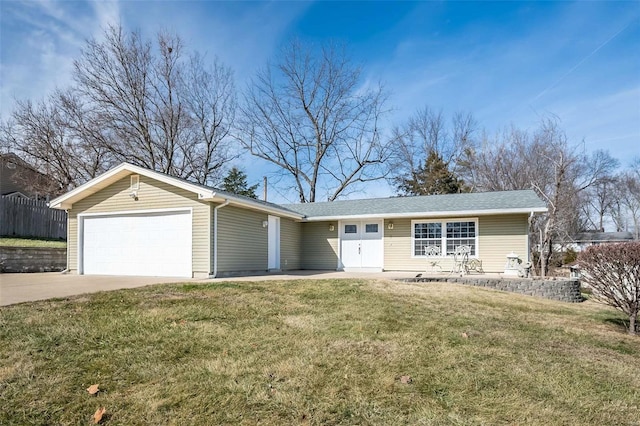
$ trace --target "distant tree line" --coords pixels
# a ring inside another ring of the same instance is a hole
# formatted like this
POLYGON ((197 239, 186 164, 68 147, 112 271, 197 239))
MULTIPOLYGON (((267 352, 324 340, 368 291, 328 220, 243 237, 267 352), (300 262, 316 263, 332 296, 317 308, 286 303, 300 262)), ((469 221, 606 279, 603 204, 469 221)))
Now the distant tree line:
POLYGON ((254 198, 257 185, 250 185, 243 171, 232 165, 244 151, 270 163, 278 173, 274 180, 279 189, 295 195, 300 202, 331 201, 363 189, 363 183, 386 180, 396 187, 399 196, 525 189, 533 189, 546 202, 550 212, 531 218, 530 230, 539 273, 546 274, 554 246, 579 230, 603 230, 605 223, 612 222, 618 230, 640 230, 640 158, 624 170, 606 151, 587 152, 580 141, 569 141, 557 118, 544 118, 536 129, 524 130, 512 126, 495 135, 483 132, 471 113, 456 113, 449 117, 430 106, 422 107, 405 122, 389 126, 390 99, 382 84, 366 77, 363 68, 352 61, 345 46, 331 43, 315 45, 292 40, 242 90, 236 89, 232 70, 216 58, 208 59, 186 48, 179 36, 161 31, 152 41, 137 32, 127 32, 118 26, 106 29, 103 38, 88 40, 74 64, 73 83, 39 100, 18 100, 12 114, 0 126, 0 150, 11 151, 56 180, 62 193, 124 161, 203 184, 216 186, 254 198))

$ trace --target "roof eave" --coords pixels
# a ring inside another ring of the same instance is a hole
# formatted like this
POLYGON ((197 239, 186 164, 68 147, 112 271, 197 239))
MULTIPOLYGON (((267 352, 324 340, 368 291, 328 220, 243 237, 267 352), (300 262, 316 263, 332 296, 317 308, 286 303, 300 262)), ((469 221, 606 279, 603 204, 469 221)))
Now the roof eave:
POLYGON ((363 214, 345 215, 323 216, 309 216, 304 219, 305 222, 329 221, 334 220, 359 219, 389 219, 412 218, 426 218, 449 217, 474 216, 480 216, 504 214, 528 214, 545 213, 549 210, 545 207, 534 207, 532 208, 496 209, 478 210, 419 212, 397 213, 384 213, 361 215, 363 214))
POLYGON ((284 209, 280 209, 274 206, 268 206, 260 203, 226 194, 220 194, 213 192, 210 197, 204 198, 204 200, 214 202, 224 202, 229 201, 229 204, 244 208, 273 214, 281 217, 285 217, 300 221, 304 218, 304 215, 284 209))

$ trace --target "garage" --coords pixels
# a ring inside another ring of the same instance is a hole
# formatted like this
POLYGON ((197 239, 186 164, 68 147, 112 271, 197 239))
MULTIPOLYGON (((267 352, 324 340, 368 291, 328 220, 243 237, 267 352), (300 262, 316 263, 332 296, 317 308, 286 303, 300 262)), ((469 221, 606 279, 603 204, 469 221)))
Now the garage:
POLYGON ((114 275, 192 277, 192 209, 178 210, 125 213, 79 215, 80 247, 80 273, 90 275, 114 275))

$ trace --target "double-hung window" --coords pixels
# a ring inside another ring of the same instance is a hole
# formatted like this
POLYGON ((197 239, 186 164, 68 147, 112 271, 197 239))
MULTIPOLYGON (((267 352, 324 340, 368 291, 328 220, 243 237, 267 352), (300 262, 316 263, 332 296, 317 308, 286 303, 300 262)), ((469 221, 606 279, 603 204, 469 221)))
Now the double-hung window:
POLYGON ((414 256, 421 256, 425 255, 426 251, 425 249, 430 246, 434 246, 438 248, 438 252, 442 254, 442 224, 437 222, 428 222, 424 223, 414 223, 414 256))
POLYGON ((464 245, 471 247, 470 256, 477 256, 477 250, 478 224, 477 219, 457 219, 455 220, 416 220, 412 221, 412 232, 413 256, 424 256, 426 251, 425 248, 431 246, 436 246, 439 250, 442 256, 453 256, 457 247, 464 245))

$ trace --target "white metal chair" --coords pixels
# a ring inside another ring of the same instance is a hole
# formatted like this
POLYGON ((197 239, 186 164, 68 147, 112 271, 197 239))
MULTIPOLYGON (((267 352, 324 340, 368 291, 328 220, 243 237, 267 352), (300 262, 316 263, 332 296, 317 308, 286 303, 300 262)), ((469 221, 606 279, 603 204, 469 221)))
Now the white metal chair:
POLYGON ((454 264, 453 268, 450 274, 459 274, 464 275, 469 273, 469 256, 471 252, 471 247, 467 245, 462 245, 455 248, 453 256, 454 264))
POLYGON ((425 256, 427 257, 427 261, 430 268, 430 272, 436 272, 436 267, 438 272, 442 271, 440 264, 440 258, 441 252, 440 247, 433 245, 429 246, 423 247, 423 251, 425 256))

